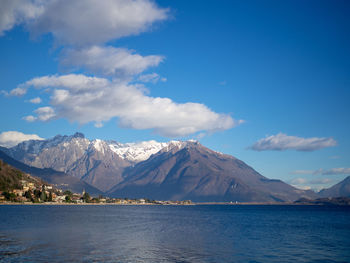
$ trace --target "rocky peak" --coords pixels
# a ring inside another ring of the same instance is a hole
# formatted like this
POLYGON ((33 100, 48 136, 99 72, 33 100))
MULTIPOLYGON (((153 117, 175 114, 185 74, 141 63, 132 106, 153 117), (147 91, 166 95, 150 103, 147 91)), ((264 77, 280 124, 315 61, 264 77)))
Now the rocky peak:
POLYGON ((73 138, 85 138, 84 134, 79 132, 76 132, 73 136, 73 138))

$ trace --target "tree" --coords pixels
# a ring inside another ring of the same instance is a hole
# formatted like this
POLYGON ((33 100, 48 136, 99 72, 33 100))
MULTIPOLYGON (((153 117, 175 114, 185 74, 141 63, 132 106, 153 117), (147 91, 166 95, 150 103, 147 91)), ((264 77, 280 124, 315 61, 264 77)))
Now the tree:
POLYGON ((32 192, 33 191, 30 190, 26 191, 24 195, 27 199, 31 200, 32 198, 32 192))
POLYGON ((49 192, 49 194, 48 201, 50 202, 54 201, 53 200, 52 192, 49 192))
POLYGON ((68 196, 72 197, 73 193, 71 191, 67 190, 66 191, 65 190, 63 194, 68 196))
POLYGON ((40 190, 36 189, 35 188, 34 193, 35 198, 40 198, 41 192, 40 190))
POLYGON ((91 199, 90 195, 88 194, 90 193, 85 192, 83 196, 84 197, 82 197, 84 202, 89 203, 91 199))
POLYGON ((11 201, 15 201, 16 197, 17 196, 13 193, 5 192, 2 194, 4 195, 6 200, 11 201))
POLYGON ((71 202, 72 201, 70 196, 68 195, 66 195, 65 200, 67 203, 71 202))
POLYGON ((40 197, 41 201, 46 202, 47 200, 47 196, 45 191, 43 190, 41 193, 40 197))

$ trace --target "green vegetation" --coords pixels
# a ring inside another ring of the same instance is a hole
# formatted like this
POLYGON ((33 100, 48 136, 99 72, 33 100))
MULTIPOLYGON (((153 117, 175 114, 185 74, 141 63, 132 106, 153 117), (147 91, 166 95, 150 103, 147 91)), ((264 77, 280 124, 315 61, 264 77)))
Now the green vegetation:
POLYGON ((90 195, 88 195, 90 194, 86 192, 84 193, 82 198, 84 202, 89 203, 91 199, 90 195))
POLYGON ((68 203, 72 202, 71 198, 68 194, 65 198, 65 201, 68 203))
POLYGON ((71 197, 73 194, 71 191, 67 190, 62 193, 65 195, 67 195, 71 197))
POLYGON ((66 195, 65 200, 67 203, 71 203, 72 202, 72 198, 73 194, 71 191, 67 190, 62 194, 66 195))
POLYGON ((44 202, 48 201, 48 199, 45 191, 42 191, 40 195, 40 200, 44 202))
POLYGON ((7 201, 16 201, 16 195, 14 193, 4 192, 3 191, 3 195, 7 201))
POLYGON ((14 189, 22 189, 22 186, 20 181, 22 180, 24 176, 23 176, 22 172, 10 166, 1 160, 0 161, 0 191, 8 192, 14 189))
POLYGON ((53 200, 53 196, 51 190, 49 193, 48 201, 47 199, 48 202, 52 202, 53 200))
POLYGON ((98 197, 91 197, 86 191, 81 195, 67 190, 63 192, 54 188, 38 178, 33 177, 16 169, 0 160, 0 202, 30 202, 35 203, 54 202, 63 203, 61 202, 74 203, 105 203, 112 204, 110 203, 121 204, 158 204, 162 205, 173 204, 191 204, 191 201, 158 201, 146 199, 132 199, 126 198, 122 199, 105 197, 101 195, 98 197))

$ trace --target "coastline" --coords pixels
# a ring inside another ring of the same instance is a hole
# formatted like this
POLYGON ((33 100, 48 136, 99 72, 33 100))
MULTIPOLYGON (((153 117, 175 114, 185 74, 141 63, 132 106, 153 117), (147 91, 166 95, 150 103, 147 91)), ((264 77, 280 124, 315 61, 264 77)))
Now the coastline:
MULTIPOLYGON (((217 202, 203 203, 181 204, 150 204, 152 203, 146 204, 128 204, 106 203, 64 203, 28 203, 5 202, 0 204, 0 206, 12 205, 25 206, 192 206, 213 205, 213 206, 217 205, 240 206, 324 206, 328 204, 320 204, 304 203, 306 204, 298 203, 242 203, 225 203, 217 202)), ((345 206, 343 205, 336 205, 333 204, 329 206, 345 206)))

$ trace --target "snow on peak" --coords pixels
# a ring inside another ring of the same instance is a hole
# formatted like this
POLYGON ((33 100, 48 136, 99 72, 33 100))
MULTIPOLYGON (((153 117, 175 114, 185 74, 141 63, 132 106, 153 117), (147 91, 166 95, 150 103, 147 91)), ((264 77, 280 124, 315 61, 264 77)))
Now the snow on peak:
POLYGON ((146 141, 134 143, 127 143, 123 144, 114 142, 111 142, 109 145, 110 149, 117 154, 122 158, 132 162, 138 162, 146 160, 153 154, 155 154, 168 145, 168 143, 163 143, 152 140, 150 141, 146 141))
POLYGON ((129 143, 122 143, 114 141, 107 141, 99 139, 89 140, 81 133, 75 133, 74 135, 66 136, 58 135, 50 139, 39 141, 26 141, 20 144, 22 149, 33 154, 38 154, 47 148, 60 146, 61 147, 74 147, 83 151, 90 149, 93 149, 105 155, 110 150, 117 154, 120 157, 125 160, 135 163, 147 160, 152 155, 162 151, 162 152, 177 151, 189 146, 198 144, 196 140, 180 141, 173 140, 168 142, 158 142, 154 140, 129 143))
POLYGON ((169 142, 168 141, 167 146, 162 149, 163 152, 167 152, 175 150, 178 151, 178 150, 182 150, 183 148, 193 146, 199 144, 199 142, 195 140, 179 141, 178 141, 173 140, 169 142))
POLYGON ((91 143, 94 148, 98 151, 104 153, 105 151, 106 142, 102 140, 98 139, 96 139, 91 142, 91 143))

